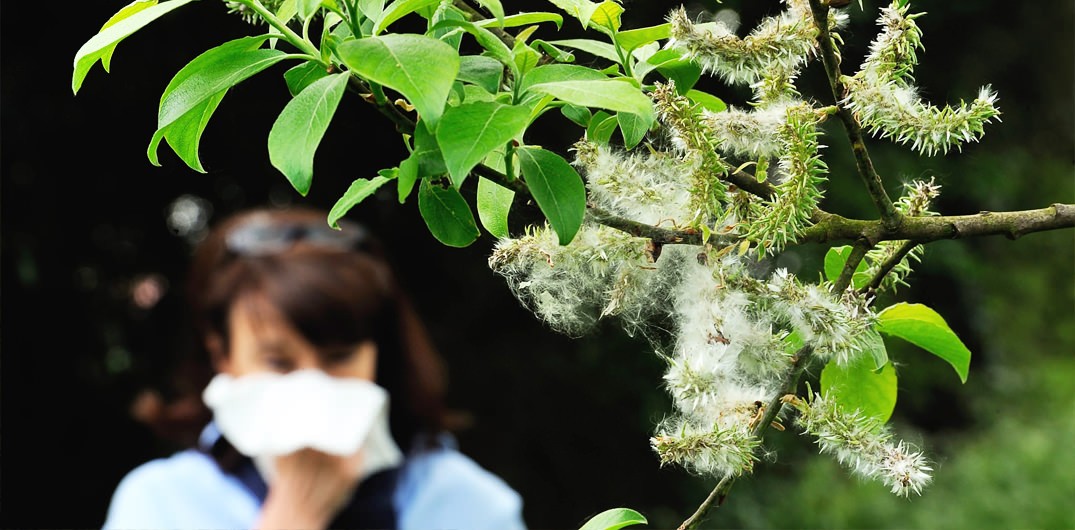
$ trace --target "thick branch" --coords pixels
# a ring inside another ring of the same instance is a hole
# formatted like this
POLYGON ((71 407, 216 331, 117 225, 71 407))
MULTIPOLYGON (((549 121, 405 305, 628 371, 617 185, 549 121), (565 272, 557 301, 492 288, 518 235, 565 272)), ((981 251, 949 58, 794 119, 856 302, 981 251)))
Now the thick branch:
POLYGON ((858 172, 868 191, 887 229, 894 230, 899 226, 901 215, 895 208, 884 187, 880 177, 875 170, 864 142, 861 126, 848 109, 839 103, 844 99, 845 88, 840 80, 840 67, 829 31, 828 17, 830 8, 822 0, 809 0, 818 32, 818 41, 821 52, 821 56, 829 81, 830 88, 835 102, 838 106, 837 115, 844 124, 855 158, 858 172))
POLYGON ((806 229, 799 242, 813 242, 820 243, 864 239, 873 244, 889 240, 909 240, 922 243, 943 239, 956 239, 992 235, 1003 235, 1012 240, 1029 233, 1065 228, 1075 227, 1075 204, 1054 204, 1046 208, 1032 210, 1001 212, 983 212, 971 215, 918 217, 905 217, 897 230, 886 229, 882 221, 855 220, 823 212, 815 214, 816 224, 806 229))

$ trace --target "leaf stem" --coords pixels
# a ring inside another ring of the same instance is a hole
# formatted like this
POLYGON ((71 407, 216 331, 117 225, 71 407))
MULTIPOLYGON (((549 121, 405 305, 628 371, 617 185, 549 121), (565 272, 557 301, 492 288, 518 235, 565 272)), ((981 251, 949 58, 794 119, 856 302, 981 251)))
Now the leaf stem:
POLYGON ((309 55, 315 60, 320 61, 320 54, 319 50, 292 30, 282 22, 258 0, 236 0, 240 3, 252 9, 268 23, 282 33, 285 39, 291 44, 300 50, 309 55))

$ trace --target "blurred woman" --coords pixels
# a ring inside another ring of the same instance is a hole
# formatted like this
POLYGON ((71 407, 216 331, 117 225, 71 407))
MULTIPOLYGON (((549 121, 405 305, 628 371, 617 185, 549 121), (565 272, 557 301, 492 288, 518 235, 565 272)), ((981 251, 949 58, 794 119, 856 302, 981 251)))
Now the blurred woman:
MULTIPOLYGON (((309 209, 256 209, 233 215, 216 226, 196 249, 188 282, 188 305, 212 378, 194 407, 188 402, 182 418, 203 418, 195 447, 138 466, 123 479, 113 495, 104 527, 119 529, 182 528, 445 528, 510 530, 524 527, 519 494, 457 450, 445 427, 443 366, 421 321, 398 286, 377 242, 361 226, 341 221, 339 231, 326 225, 327 212, 309 209)), ((141 413, 163 423, 178 424, 165 406, 143 404, 141 413)))

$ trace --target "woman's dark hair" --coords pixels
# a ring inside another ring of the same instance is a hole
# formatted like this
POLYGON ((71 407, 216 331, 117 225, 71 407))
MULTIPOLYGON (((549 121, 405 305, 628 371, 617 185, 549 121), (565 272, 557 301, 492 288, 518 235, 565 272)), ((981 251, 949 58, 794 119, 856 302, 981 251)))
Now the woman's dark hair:
MULTIPOLYGON (((327 211, 293 207, 285 209, 260 208, 233 214, 213 228, 195 250, 187 284, 187 304, 196 335, 197 358, 207 367, 210 360, 205 344, 210 337, 219 337, 223 346, 229 343, 229 313, 234 304, 253 300, 268 301, 321 353, 371 340, 377 345, 376 382, 391 395, 389 421, 394 439, 405 452, 419 433, 434 434, 444 428, 444 364, 433 346, 426 329, 394 277, 380 244, 360 225, 341 221, 337 230, 327 224, 327 211)), ((168 421, 167 414, 156 414, 158 421, 168 421)), ((208 378, 195 385, 199 393, 208 378)))

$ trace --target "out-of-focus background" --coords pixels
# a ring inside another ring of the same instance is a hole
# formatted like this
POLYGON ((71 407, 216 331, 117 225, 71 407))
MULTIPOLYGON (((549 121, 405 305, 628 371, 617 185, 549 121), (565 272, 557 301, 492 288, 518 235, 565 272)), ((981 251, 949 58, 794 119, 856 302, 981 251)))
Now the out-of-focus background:
MULTIPOLYGON (((176 450, 133 419, 128 409, 139 391, 161 385, 184 343, 180 294, 190 246, 207 223, 245 206, 304 203, 328 208, 354 179, 397 164, 405 150, 386 122, 355 98, 345 98, 318 152, 312 192, 301 198, 268 163, 265 136, 288 96, 279 71, 263 73, 231 90, 204 133, 201 154, 208 174, 193 173, 165 148, 158 168, 145 158, 161 91, 178 69, 209 47, 255 31, 214 0, 189 4, 119 44, 108 75, 95 66, 77 97, 70 90, 71 63, 76 51, 126 0, 90 2, 4 2, 0 7, 2 162, 2 486, 0 508, 4 527, 93 527, 101 525, 113 487, 131 467, 176 450)), ((726 504, 712 514, 705 527, 1075 528, 1075 450, 1075 230, 1033 234, 1015 241, 995 238, 931 243, 910 286, 880 304, 901 300, 926 304, 939 311, 974 353, 969 381, 962 386, 949 366, 925 353, 893 341, 888 344, 902 376, 893 427, 935 458, 936 481, 921 498, 895 499, 883 486, 850 477, 794 428, 765 439, 776 458, 736 484, 726 504)), ((523 494, 526 520, 533 528, 574 528, 606 507, 627 506, 645 513, 654 528, 675 527, 705 498, 714 480, 659 466, 647 443, 654 425, 671 407, 660 385, 663 366, 643 341, 626 336, 612 321, 581 339, 557 335, 524 310, 485 263, 494 242, 487 234, 466 250, 443 247, 428 234, 413 199, 402 206, 389 193, 368 200, 349 215, 380 233, 450 365, 450 405, 470 414, 471 426, 458 434, 461 449, 523 494)), ((915 75, 926 100, 939 104, 971 99, 986 82, 999 91, 1003 122, 989 127, 982 142, 946 156, 923 158, 880 140, 868 143, 894 197, 909 179, 935 177, 944 189, 936 209, 945 214, 1035 208, 1075 199, 1075 6, 1068 0, 980 2, 918 2, 926 47, 915 75)), ((851 166, 841 129, 834 126, 825 139, 832 175, 825 208, 850 216, 874 216, 851 166)), ((852 2, 844 61, 853 68, 874 35, 878 1, 852 2)), ((739 11, 741 34, 781 7, 776 1, 730 0, 688 5, 692 13, 739 11)), ((626 1, 625 28, 658 24, 673 4, 626 1)), ((781 264, 812 278, 824 249, 807 246, 782 258, 781 264)), ((573 127, 546 125, 532 141, 566 147, 581 133, 573 127)), ((801 88, 828 103, 816 65, 803 74, 801 88)), ((708 81, 701 85, 734 104, 742 104, 747 92, 708 81)), ((578 23, 571 18, 557 35, 545 26, 545 39, 578 37, 578 23)), ((509 11, 553 9, 550 3, 506 2, 509 11)))

